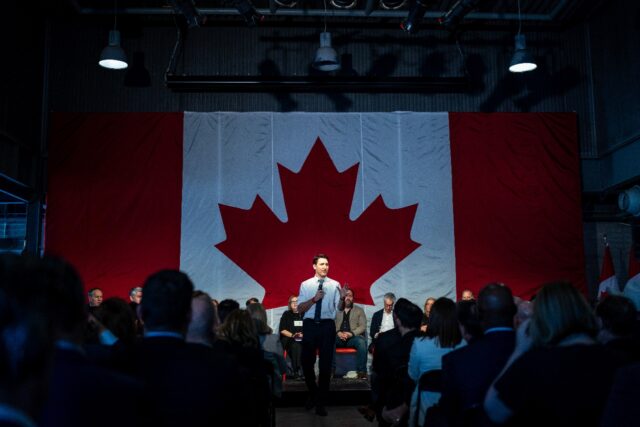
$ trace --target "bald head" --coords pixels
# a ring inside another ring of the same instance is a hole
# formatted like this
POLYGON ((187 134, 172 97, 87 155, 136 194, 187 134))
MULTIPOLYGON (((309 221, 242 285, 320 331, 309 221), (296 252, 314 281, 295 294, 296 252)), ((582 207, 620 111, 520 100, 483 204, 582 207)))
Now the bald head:
POLYGON ((186 340, 189 342, 199 343, 207 345, 212 345, 213 337, 214 309, 209 295, 203 292, 196 291, 191 301, 192 316, 188 328, 186 340))
POLYGON ((516 308, 511 291, 507 286, 501 283, 490 283, 481 290, 478 297, 478 308, 483 329, 487 329, 495 327, 513 327, 513 319, 516 312, 516 308))

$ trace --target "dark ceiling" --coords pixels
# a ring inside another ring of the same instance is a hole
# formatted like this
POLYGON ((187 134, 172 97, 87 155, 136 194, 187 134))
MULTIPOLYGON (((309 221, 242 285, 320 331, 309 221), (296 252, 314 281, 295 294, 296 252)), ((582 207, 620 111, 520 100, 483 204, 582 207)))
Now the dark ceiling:
MULTIPOLYGON (((265 16, 265 24, 284 21, 292 22, 291 17, 297 17, 303 20, 326 16, 327 20, 356 19, 374 24, 382 20, 394 20, 398 22, 406 18, 416 0, 326 0, 326 8, 323 0, 252 0, 252 4, 259 13, 265 16)), ((467 4, 474 5, 464 18, 463 25, 472 25, 477 29, 494 29, 499 26, 512 25, 518 21, 518 2, 514 0, 418 0, 424 4, 426 12, 422 26, 441 26, 438 20, 457 7, 467 4)), ((564 27, 584 20, 602 0, 520 0, 520 16, 524 25, 564 27)), ((121 0, 117 1, 95 0, 66 0, 68 9, 79 15, 112 15, 117 4, 118 15, 166 16, 175 14, 175 4, 188 3, 192 0, 121 0)), ((203 25, 232 17, 239 18, 238 5, 248 0, 195 0, 194 3, 200 15, 208 18, 203 25)))

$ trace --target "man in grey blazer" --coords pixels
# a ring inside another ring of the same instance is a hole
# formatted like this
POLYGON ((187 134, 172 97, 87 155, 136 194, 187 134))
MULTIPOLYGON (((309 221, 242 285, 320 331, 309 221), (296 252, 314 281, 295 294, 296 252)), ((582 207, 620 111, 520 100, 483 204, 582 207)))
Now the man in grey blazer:
POLYGON ((358 373, 358 378, 362 379, 367 378, 367 372, 366 368, 367 358, 367 342, 365 334, 367 323, 366 316, 362 308, 353 304, 353 291, 349 289, 346 292, 344 304, 344 310, 339 310, 336 315, 336 347, 348 348, 352 348, 356 349, 356 369, 358 373))

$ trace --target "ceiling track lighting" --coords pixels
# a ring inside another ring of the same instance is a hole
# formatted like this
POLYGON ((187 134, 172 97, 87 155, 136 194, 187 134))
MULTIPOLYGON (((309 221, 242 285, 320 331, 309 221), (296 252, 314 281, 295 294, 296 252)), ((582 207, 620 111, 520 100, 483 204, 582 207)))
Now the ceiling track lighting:
POLYGON ((526 46, 526 38, 524 34, 521 34, 521 28, 522 24, 521 19, 520 0, 518 0, 518 20, 519 24, 518 28, 518 32, 515 37, 515 51, 509 66, 509 71, 515 73, 521 73, 536 70, 537 65, 533 56, 526 46))
POLYGON ((468 14, 475 8, 477 7, 482 0, 458 0, 443 16, 438 19, 438 23, 446 29, 451 30, 455 29, 458 25, 464 18, 468 14))
POLYGON ((187 24, 187 27, 190 29, 198 27, 206 22, 206 16, 202 16, 199 10, 196 6, 194 0, 169 0, 169 2, 173 8, 176 14, 183 16, 187 24))
POLYGON ((340 9, 353 9, 357 4, 358 0, 330 0, 330 4, 334 7, 340 9))
POLYGON ((265 16, 261 14, 257 11, 253 5, 250 0, 234 0, 233 3, 234 6, 243 17, 247 26, 252 27, 256 26, 259 23, 264 21, 265 16))
POLYGON ((406 4, 408 0, 380 0, 379 5, 380 3, 380 7, 386 10, 396 10, 401 8, 406 5, 406 4))
POLYGON ((120 33, 117 29, 117 0, 114 5, 114 28, 109 33, 108 45, 102 50, 99 61, 99 65, 104 68, 117 70, 126 69, 128 66, 127 58, 125 53, 120 44, 121 40, 120 33))
POLYGON ((405 32, 412 34, 417 32, 426 12, 428 4, 430 0, 415 0, 410 7, 408 16, 405 20, 401 22, 400 27, 405 32))
POLYGON ((296 6, 298 3, 298 1, 296 0, 274 0, 274 2, 277 6, 282 7, 292 8, 296 6))

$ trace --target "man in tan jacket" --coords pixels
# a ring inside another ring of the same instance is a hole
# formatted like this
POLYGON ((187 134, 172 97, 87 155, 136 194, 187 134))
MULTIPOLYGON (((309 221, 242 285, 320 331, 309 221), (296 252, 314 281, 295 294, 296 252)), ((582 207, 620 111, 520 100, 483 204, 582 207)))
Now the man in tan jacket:
POLYGON ((337 334, 336 337, 336 347, 348 348, 352 348, 356 349, 356 369, 358 372, 358 378, 367 378, 367 372, 366 368, 367 358, 367 342, 365 334, 367 323, 366 316, 362 308, 353 304, 353 291, 349 289, 345 294, 344 309, 337 312, 335 321, 337 334))

